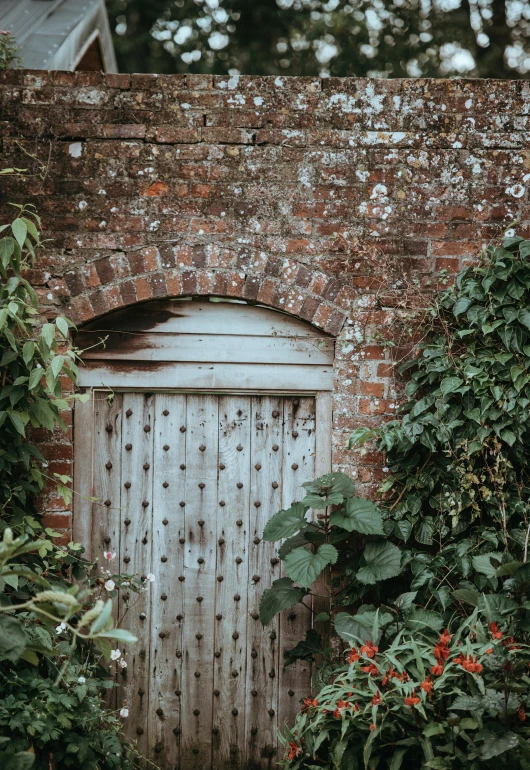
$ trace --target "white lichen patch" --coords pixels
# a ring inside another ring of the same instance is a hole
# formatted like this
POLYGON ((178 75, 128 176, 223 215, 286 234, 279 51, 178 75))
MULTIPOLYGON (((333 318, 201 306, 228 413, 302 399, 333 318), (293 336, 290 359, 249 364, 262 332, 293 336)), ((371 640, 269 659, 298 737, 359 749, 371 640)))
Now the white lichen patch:
POLYGON ((75 142, 69 145, 69 153, 72 157, 77 158, 81 157, 83 148, 82 142, 75 142))

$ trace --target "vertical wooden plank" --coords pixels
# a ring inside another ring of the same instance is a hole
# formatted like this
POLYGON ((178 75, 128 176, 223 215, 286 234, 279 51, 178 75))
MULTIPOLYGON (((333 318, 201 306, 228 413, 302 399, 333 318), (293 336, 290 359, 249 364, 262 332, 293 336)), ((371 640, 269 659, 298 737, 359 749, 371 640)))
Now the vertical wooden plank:
MULTIPOLYGON (((305 493, 301 485, 315 476, 315 401, 313 397, 284 398, 284 446, 283 469, 283 507, 287 508, 295 501, 302 499, 305 493)), ((280 699, 279 716, 279 726, 281 730, 286 720, 291 725, 301 700, 310 694, 311 686, 310 682, 311 672, 310 664, 304 661, 298 661, 281 672, 279 686, 280 699)), ((282 613, 280 619, 280 645, 282 661, 284 650, 292 648, 303 638, 311 623, 311 613, 304 605, 300 604, 282 613)))
POLYGON ((250 398, 242 396, 221 396, 219 400, 219 473, 218 477, 216 578, 214 582, 215 600, 214 695, 213 706, 213 765, 217 767, 241 768, 245 767, 246 747, 245 735, 246 677, 246 651, 248 556, 250 481, 250 398))
POLYGON ((211 766, 212 730, 214 617, 214 588, 215 578, 218 451, 218 402, 215 396, 189 396, 187 398, 186 443, 186 478, 185 511, 186 541, 184 555, 184 592, 184 615, 182 649, 181 770, 202 770, 211 766))
MULTIPOLYGON (((153 491, 152 467, 153 461, 153 396, 140 393, 124 393, 123 398, 122 451, 122 480, 121 547, 121 571, 139 573, 142 577, 152 572, 151 556, 153 491)), ((129 739, 136 739, 140 753, 147 756, 149 752, 148 720, 149 708, 149 653, 151 614, 151 595, 154 584, 147 583, 145 591, 139 595, 122 592, 121 605, 122 625, 138 637, 138 642, 132 645, 125 656, 128 666, 123 672, 124 682, 119 694, 129 708, 129 717, 126 724, 129 739), (127 610, 126 605, 128 597, 131 604, 127 610)))
MULTIPOLYGON (((316 393, 315 406, 316 422, 315 445, 315 477, 319 477, 331 472, 332 422, 332 393, 328 391, 321 391, 316 393)), ((315 622, 313 618, 324 612, 329 614, 331 609, 330 593, 331 589, 331 570, 327 567, 314 584, 314 591, 317 595, 312 598, 312 625, 322 638, 324 647, 328 644, 330 632, 329 623, 315 622)))
POLYGON ((247 761, 248 767, 273 767, 277 761, 278 697, 279 671, 283 663, 279 658, 279 646, 278 639, 279 625, 277 616, 266 628, 262 628, 259 618, 259 605, 262 594, 280 574, 279 560, 275 556, 275 544, 261 541, 263 530, 269 518, 281 508, 282 489, 283 427, 283 398, 271 396, 256 396, 252 398, 251 415, 251 466, 250 473, 252 496, 250 512, 249 551, 249 574, 251 578, 256 574, 261 579, 257 582, 250 580, 248 590, 247 675, 246 733, 248 750, 247 761), (252 502, 260 502, 257 508, 252 502))
POLYGON ((94 449, 92 460, 94 482, 92 495, 98 499, 92 506, 92 529, 90 539, 93 558, 98 558, 102 569, 116 570, 119 561, 107 562, 102 554, 107 551, 119 553, 121 492, 121 444, 122 422, 122 395, 96 390, 94 394, 93 413, 94 449))
POLYGON ((95 391, 89 389, 90 399, 84 403, 76 402, 74 409, 74 458, 73 537, 74 541, 82 543, 86 550, 87 559, 92 557, 92 546, 91 542, 92 526, 92 503, 88 498, 94 495, 93 453, 94 449, 94 401, 95 391))
POLYGON ((186 433, 179 429, 186 424, 186 396, 178 394, 156 394, 154 405, 154 431, 152 517, 152 568, 157 582, 153 582, 150 630, 150 663, 148 733, 152 761, 163 767, 174 768, 179 765, 180 705, 180 693, 181 682, 183 593, 177 577, 184 574, 184 546, 182 541, 185 536, 184 508, 179 505, 184 496, 185 468, 186 433))

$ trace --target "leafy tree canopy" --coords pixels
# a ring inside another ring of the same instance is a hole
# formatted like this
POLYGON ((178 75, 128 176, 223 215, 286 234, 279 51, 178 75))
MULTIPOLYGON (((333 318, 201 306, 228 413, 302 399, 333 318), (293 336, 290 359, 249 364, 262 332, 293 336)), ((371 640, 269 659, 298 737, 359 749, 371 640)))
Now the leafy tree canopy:
POLYGON ((526 77, 530 69, 530 5, 522 0, 172 0, 106 0, 121 72, 145 72, 168 73, 181 72, 222 74, 402 77, 447 77, 462 76, 500 78, 526 77))

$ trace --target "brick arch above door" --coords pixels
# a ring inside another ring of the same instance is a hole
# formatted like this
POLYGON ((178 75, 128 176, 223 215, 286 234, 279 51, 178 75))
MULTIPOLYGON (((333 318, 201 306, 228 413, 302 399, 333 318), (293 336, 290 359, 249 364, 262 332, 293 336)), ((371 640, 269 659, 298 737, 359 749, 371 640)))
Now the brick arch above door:
POLYGON ((345 281, 330 276, 319 270, 288 260, 269 258, 261 271, 229 270, 204 267, 192 269, 162 268, 165 259, 154 245, 137 252, 104 258, 81 266, 64 274, 63 296, 68 316, 77 324, 85 323, 115 310, 150 300, 186 296, 220 296, 265 305, 301 319, 334 336, 339 334, 345 323, 353 301, 359 293, 345 281))

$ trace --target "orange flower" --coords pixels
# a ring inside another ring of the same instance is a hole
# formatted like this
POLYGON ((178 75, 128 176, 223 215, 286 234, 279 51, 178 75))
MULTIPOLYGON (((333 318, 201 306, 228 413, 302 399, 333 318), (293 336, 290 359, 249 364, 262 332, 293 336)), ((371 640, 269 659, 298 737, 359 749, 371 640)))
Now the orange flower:
POLYGON ((369 664, 369 665, 361 667, 361 670, 366 673, 370 674, 372 676, 376 676, 379 672, 377 668, 374 664, 369 664))
POLYGON ((397 675, 397 677, 401 682, 405 682, 409 681, 409 676, 406 671, 402 671, 404 672, 400 675, 397 675))
POLYGON ((446 628, 443 633, 444 634, 441 634, 439 638, 439 642, 443 645, 448 645, 452 638, 452 634, 451 636, 446 628))
POLYGON ((509 650, 515 650, 519 649, 519 645, 518 645, 514 643, 515 641, 513 636, 508 636, 500 643, 504 646, 509 650))
POLYGON ((378 652, 378 647, 374 645, 372 641, 368 641, 365 645, 361 646, 360 652, 370 658, 374 658, 376 653, 378 652))
POLYGON ((386 686, 386 685, 391 679, 395 678, 399 678, 399 675, 391 666, 387 671, 385 675, 382 680, 382 686, 386 686))
POLYGON ((420 684, 420 688, 427 693, 433 692, 432 691, 434 686, 429 675, 427 678, 420 684))
POLYGON ((301 746, 298 746, 295 741, 290 741, 289 743, 288 760, 292 760, 296 758, 301 755, 303 751, 301 746))
POLYGON ((404 702, 406 706, 408 706, 412 707, 416 705, 420 702, 420 697, 416 696, 416 690, 414 689, 411 696, 406 697, 404 702))
POLYGON ((360 706, 359 708, 358 702, 355 702, 355 703, 352 708, 353 711, 356 712, 360 711, 360 706))
POLYGON ((301 710, 304 711, 310 708, 319 706, 318 705, 318 700, 317 700, 310 698, 306 698, 303 702, 301 710))
POLYGON ((434 650, 434 654, 437 660, 446 661, 449 655, 450 651, 446 645, 439 642, 435 645, 434 650))
POLYGON ((526 715, 525 711, 524 706, 521 706, 518 711, 518 717, 520 721, 525 721, 526 719, 526 715))
POLYGON ((373 697, 371 702, 372 706, 380 705, 382 701, 379 691, 378 691, 373 697))
POLYGON ((443 673, 443 669, 444 671, 443 665, 439 664, 438 664, 431 667, 431 673, 435 676, 441 676, 443 673))
POLYGON ((339 700, 334 711, 334 717, 338 719, 342 718, 342 713, 346 708, 350 708, 351 703, 339 699, 339 700))
POLYGON ((482 665, 477 661, 477 659, 470 655, 466 657, 461 655, 456 658, 452 661, 457 665, 460 665, 463 669, 471 673, 480 674, 483 669, 482 665))
POLYGON ((376 724, 373 724, 373 722, 370 726, 370 732, 371 732, 376 729, 376 724))
POLYGON ((349 654, 348 659, 348 663, 352 663, 357 662, 360 656, 359 653, 357 649, 353 647, 350 651, 349 654))
POLYGON ((489 625, 490 631, 494 639, 501 639, 503 634, 502 633, 499 629, 497 623, 493 622, 492 621, 489 625))
POLYGON ((493 648, 489 647, 491 648, 489 648, 485 650, 485 654, 489 655, 490 654, 493 652, 493 648))

